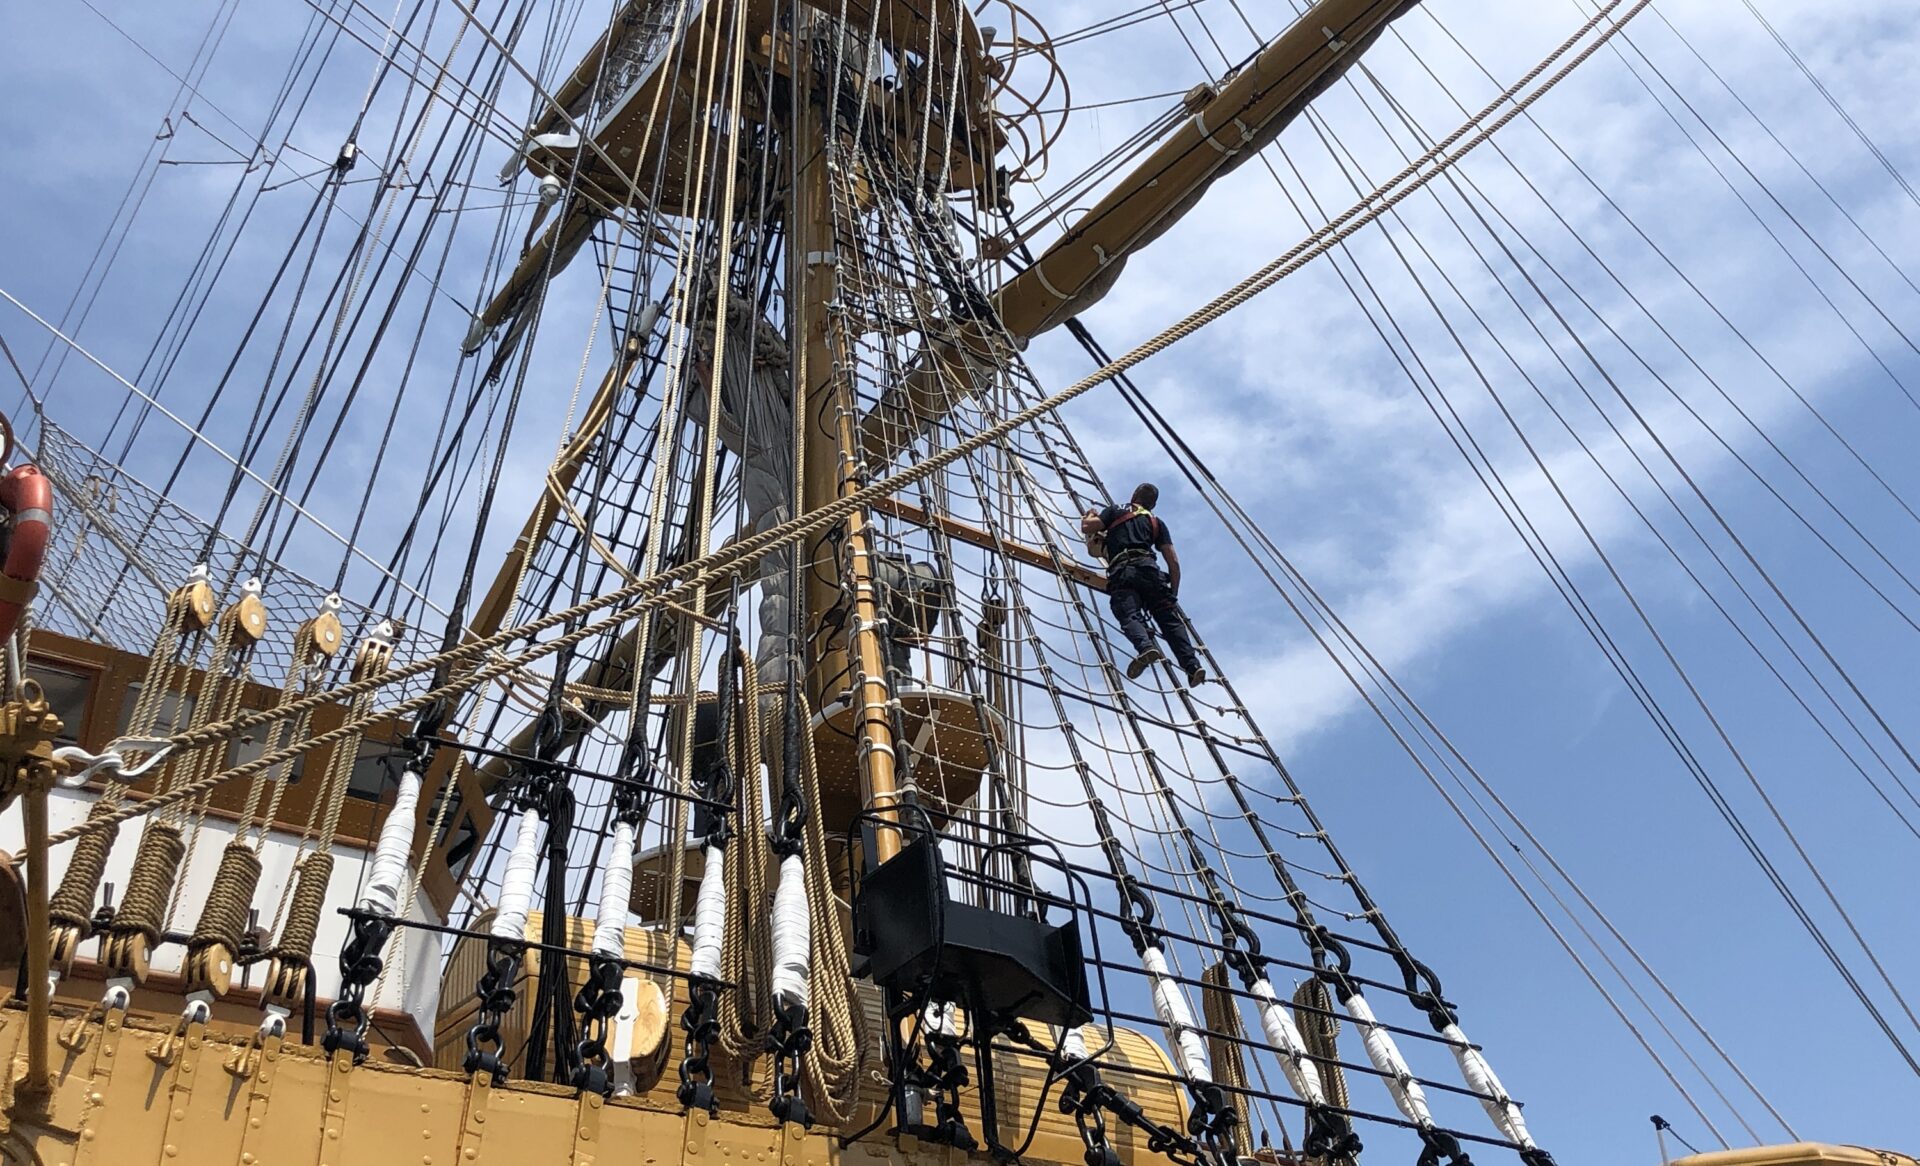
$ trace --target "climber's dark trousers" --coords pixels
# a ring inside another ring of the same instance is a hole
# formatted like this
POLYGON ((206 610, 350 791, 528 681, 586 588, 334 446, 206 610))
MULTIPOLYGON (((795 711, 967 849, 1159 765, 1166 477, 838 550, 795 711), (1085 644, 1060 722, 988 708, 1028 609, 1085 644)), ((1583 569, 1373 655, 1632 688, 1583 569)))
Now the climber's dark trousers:
POLYGON ((1185 621, 1165 574, 1150 563, 1117 567, 1108 577, 1108 592, 1111 609, 1137 654, 1154 645, 1147 619, 1149 614, 1172 650, 1172 654, 1184 670, 1191 671, 1199 667, 1199 661, 1188 635, 1185 621))

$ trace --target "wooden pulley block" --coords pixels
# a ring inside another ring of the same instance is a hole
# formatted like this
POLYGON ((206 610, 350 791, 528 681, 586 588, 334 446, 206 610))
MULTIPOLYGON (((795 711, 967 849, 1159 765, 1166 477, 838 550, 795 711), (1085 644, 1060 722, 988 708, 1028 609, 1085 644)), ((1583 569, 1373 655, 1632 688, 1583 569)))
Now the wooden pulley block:
POLYGON ((633 1012, 631 1042, 626 1050, 636 1092, 644 1093, 660 1080, 669 1061, 672 1043, 670 1017, 671 1001, 667 992, 654 980, 631 975, 626 981, 626 1008, 633 1012))
POLYGON ((342 643, 343 631, 340 619, 331 611, 323 611, 302 625, 300 633, 312 646, 314 651, 329 659, 337 653, 342 643))
POLYGON ((352 680, 356 682, 378 676, 387 670, 393 654, 393 645, 391 637, 394 633, 391 622, 384 622, 362 642, 358 650, 352 672, 352 680))
POLYGON ((237 640, 242 639, 249 643, 256 643, 264 636, 267 625, 267 608, 257 594, 250 591, 229 608, 224 618, 229 621, 232 633, 237 640))
POLYGON ((151 947, 145 934, 137 932, 111 933, 103 941, 101 962, 109 977, 122 976, 130 977, 142 984, 151 972, 151 947))
POLYGON ((177 598, 183 594, 187 602, 184 630, 204 632, 213 626, 216 610, 216 597, 210 584, 204 578, 196 578, 183 585, 175 594, 177 598))
POLYGON ((51 928, 50 947, 50 966, 64 978, 71 974, 80 945, 90 936, 84 929, 70 925, 57 925, 51 928))
POLYGON ((234 953, 222 943, 212 943, 189 948, 185 963, 186 991, 207 991, 217 998, 224 998, 232 988, 236 963, 234 953))
POLYGON ((266 980, 263 990, 263 1003, 275 1003, 295 1008, 304 1006, 308 968, 302 963, 284 960, 277 956, 269 960, 266 980))

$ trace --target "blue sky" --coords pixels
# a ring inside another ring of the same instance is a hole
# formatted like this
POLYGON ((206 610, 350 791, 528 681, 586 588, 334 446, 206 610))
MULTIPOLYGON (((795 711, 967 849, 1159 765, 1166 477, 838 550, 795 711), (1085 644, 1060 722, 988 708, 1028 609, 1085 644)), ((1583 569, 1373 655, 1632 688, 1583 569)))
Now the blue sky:
MULTIPOLYGON (((1916 1081, 1794 923, 1488 498, 1325 259, 1135 374, 1202 456, 1805 1136, 1913 1148, 1916 1081)), ((1908 504, 1920 498, 1920 413, 1902 391, 1920 383, 1920 358, 1698 123, 1705 156, 1611 49, 1537 106, 1538 121, 1713 302, 1710 309, 1532 124, 1516 123, 1497 139, 1552 210, 1487 146, 1461 169, 1671 386, 1910 615, 1920 606, 1872 549, 1907 572, 1920 565, 1908 504), (1862 532, 1855 538, 1740 418, 1688 358, 1702 366, 1862 532), (1715 313, 1717 307, 1887 482, 1878 486, 1715 313), (1622 292, 1552 213, 1557 210, 1632 290, 1622 292), (1668 344, 1632 296, 1687 347, 1668 344)), ((1537 468, 1391 245, 1401 245, 1471 354, 1904 991, 1919 948, 1904 878, 1918 844, 1775 684, 1446 288, 1443 270, 1697 571, 1713 567, 1629 456, 1658 460, 1651 440, 1613 437, 1557 362, 1563 356, 1628 433, 1630 420, 1520 280, 1511 285, 1548 339, 1540 340, 1444 214, 1467 205, 1449 189, 1364 232, 1337 261, 1365 273, 1629 658, 1831 933, 1841 927, 1537 468)), ((1159 479, 1188 564, 1187 602, 1346 851, 1416 954, 1436 968, 1544 1144, 1566 1161, 1651 1159, 1647 1114, 1662 1112, 1703 1149, 1712 1140, 1338 674, 1104 389, 1068 411, 1108 480, 1159 479)), ((214 5, 100 6, 145 52, 76 0, 5 15, 0 286, 48 316, 65 306, 178 85, 152 58, 184 70, 214 5)), ((1920 210, 1735 0, 1662 0, 1632 25, 1631 40, 1898 325, 1916 318, 1920 210), (1680 30, 1872 237, 1857 232, 1661 20, 1680 30)), ((1920 738, 1913 628, 1837 563, 1614 337, 1528 260, 1578 335, 1903 741, 1920 738)), ((1201 212, 1149 250, 1086 321, 1114 351, 1146 337, 1308 231, 1257 162, 1213 191, 1201 212)), ((1920 15, 1893 3, 1755 0, 1901 171, 1920 175, 1920 150, 1903 84, 1920 65, 1920 15)), ((81 338, 123 373, 137 369, 180 271, 226 195, 225 166, 163 166, 81 338)), ((1584 19, 1574 0, 1492 4, 1433 0, 1398 26, 1423 59, 1472 108, 1494 92, 1427 15, 1438 16, 1504 85, 1584 19)), ((1199 62, 1163 18, 1064 51, 1078 103, 1186 89, 1222 63, 1190 12, 1181 19, 1199 62)), ((213 104, 252 125, 312 9, 277 2, 240 8, 201 87, 213 104)), ((1368 63, 1431 134, 1449 132, 1460 116, 1404 46, 1390 38, 1368 63)), ((1303 122, 1268 155, 1296 195, 1295 167, 1329 214, 1355 196, 1319 137, 1303 122)), ((1401 166, 1400 154, 1349 88, 1322 99, 1327 124, 1374 182, 1401 166)), ((1063 176, 1110 149, 1162 105, 1144 102, 1076 114, 1053 162, 1063 176)), ((96 441, 126 391, 70 360, 48 401, 53 416, 96 441)), ((269 264, 305 203, 297 194, 264 206, 239 265, 269 264)), ((1076 380, 1089 365, 1057 334, 1028 353, 1048 386, 1076 380)), ((1228 0, 1198 7, 1234 61, 1253 45, 1228 0)), ((324 165, 344 132, 345 113, 319 115, 294 140, 324 165)), ((341 76, 321 92, 350 104, 367 77, 367 50, 343 43, 341 76)), ((8 306, 0 332, 31 371, 45 337, 8 306)), ((171 158, 217 161, 223 148, 176 118, 171 158)), ((1121 6, 1064 2, 1046 15, 1055 33, 1080 26, 1121 6)), ((516 448, 510 472, 530 480, 552 449, 548 433, 516 448)), ((188 353, 179 395, 219 374, 209 350, 188 353)), ((207 506, 225 480, 200 468, 182 491, 207 506)), ((564 403, 575 370, 564 361, 541 391, 564 403)), ((1626 55, 1672 107, 1682 104, 1630 49, 1626 55)), ((372 445, 362 433, 339 463, 351 475, 372 445)), ((201 123, 230 141, 236 130, 196 104, 201 123)), ((1724 1109, 1708 1109, 1730 1141, 1744 1140, 1724 1109)), ((1242 4, 1263 34, 1280 20, 1242 4)), ((457 263, 450 289, 479 282, 457 263)), ((1920 778, 1882 745, 1910 786, 1920 778)))

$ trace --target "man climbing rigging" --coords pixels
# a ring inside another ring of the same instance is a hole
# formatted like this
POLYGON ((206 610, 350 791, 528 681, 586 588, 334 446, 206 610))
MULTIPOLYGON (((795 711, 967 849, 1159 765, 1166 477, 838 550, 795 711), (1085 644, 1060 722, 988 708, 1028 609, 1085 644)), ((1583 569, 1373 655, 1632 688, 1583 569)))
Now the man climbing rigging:
POLYGON ((1170 646, 1191 687, 1207 679, 1189 637, 1184 616, 1176 602, 1182 569, 1167 526, 1151 512, 1158 499, 1158 487, 1144 482, 1135 488, 1127 506, 1112 505, 1085 514, 1080 525, 1090 550, 1107 560, 1109 602, 1113 613, 1136 652, 1125 672, 1133 680, 1164 658, 1153 640, 1146 616, 1150 614, 1170 646), (1167 561, 1164 573, 1155 563, 1156 551, 1167 561))

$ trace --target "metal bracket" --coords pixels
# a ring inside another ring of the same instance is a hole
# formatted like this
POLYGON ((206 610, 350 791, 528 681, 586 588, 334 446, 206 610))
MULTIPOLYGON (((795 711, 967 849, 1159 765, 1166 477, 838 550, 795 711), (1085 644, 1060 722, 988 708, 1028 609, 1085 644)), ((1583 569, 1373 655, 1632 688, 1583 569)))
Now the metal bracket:
POLYGON ((253 1061, 247 1096, 246 1124, 243 1129, 238 1161, 243 1164, 257 1163, 261 1158, 261 1146, 265 1136, 263 1132, 273 1085, 278 1078, 279 1064, 284 1037, 277 1034, 267 1034, 259 1042, 257 1059, 251 1056, 254 1045, 244 1046, 238 1050, 230 1069, 236 1064, 244 1071, 249 1060, 253 1061))
POLYGON ((586 1089, 579 1096, 573 1149, 572 1166, 594 1166, 601 1137, 601 1118, 606 1100, 596 1090, 586 1089))
POLYGON ((806 1128, 797 1122, 783 1122, 780 1127, 780 1161, 778 1166, 806 1166, 805 1145, 807 1133, 806 1128))
POLYGON ((318 1166, 343 1166, 345 1161, 344 1144, 347 1121, 347 1104, 355 1066, 353 1051, 344 1047, 333 1052, 328 1069, 318 1162, 318 1166))
MULTIPOLYGON (((182 1158, 181 1136, 187 1133, 189 1108, 205 1044, 206 1020, 203 1013, 196 1012, 183 1024, 184 1032, 166 1038, 167 1043, 177 1041, 177 1048, 173 1054, 172 1081, 169 1088, 162 1142, 164 1158, 182 1158)), ((192 1160, 193 1154, 186 1154, 184 1160, 192 1160)))
POLYGON ((124 1036, 125 1008, 103 1005, 102 1029, 88 1083, 88 1100, 80 1121, 79 1140, 74 1156, 75 1166, 85 1166, 101 1160, 104 1150, 100 1143, 101 1124, 99 1120, 124 1036))
POLYGON ((690 1164, 702 1163, 706 1160, 709 1143, 709 1125, 712 1117, 704 1108, 690 1107, 685 1114, 683 1162, 690 1164))
POLYGON ((461 1130, 458 1162, 462 1165, 480 1162, 483 1138, 494 1085, 492 1072, 483 1070, 470 1074, 461 1130))

